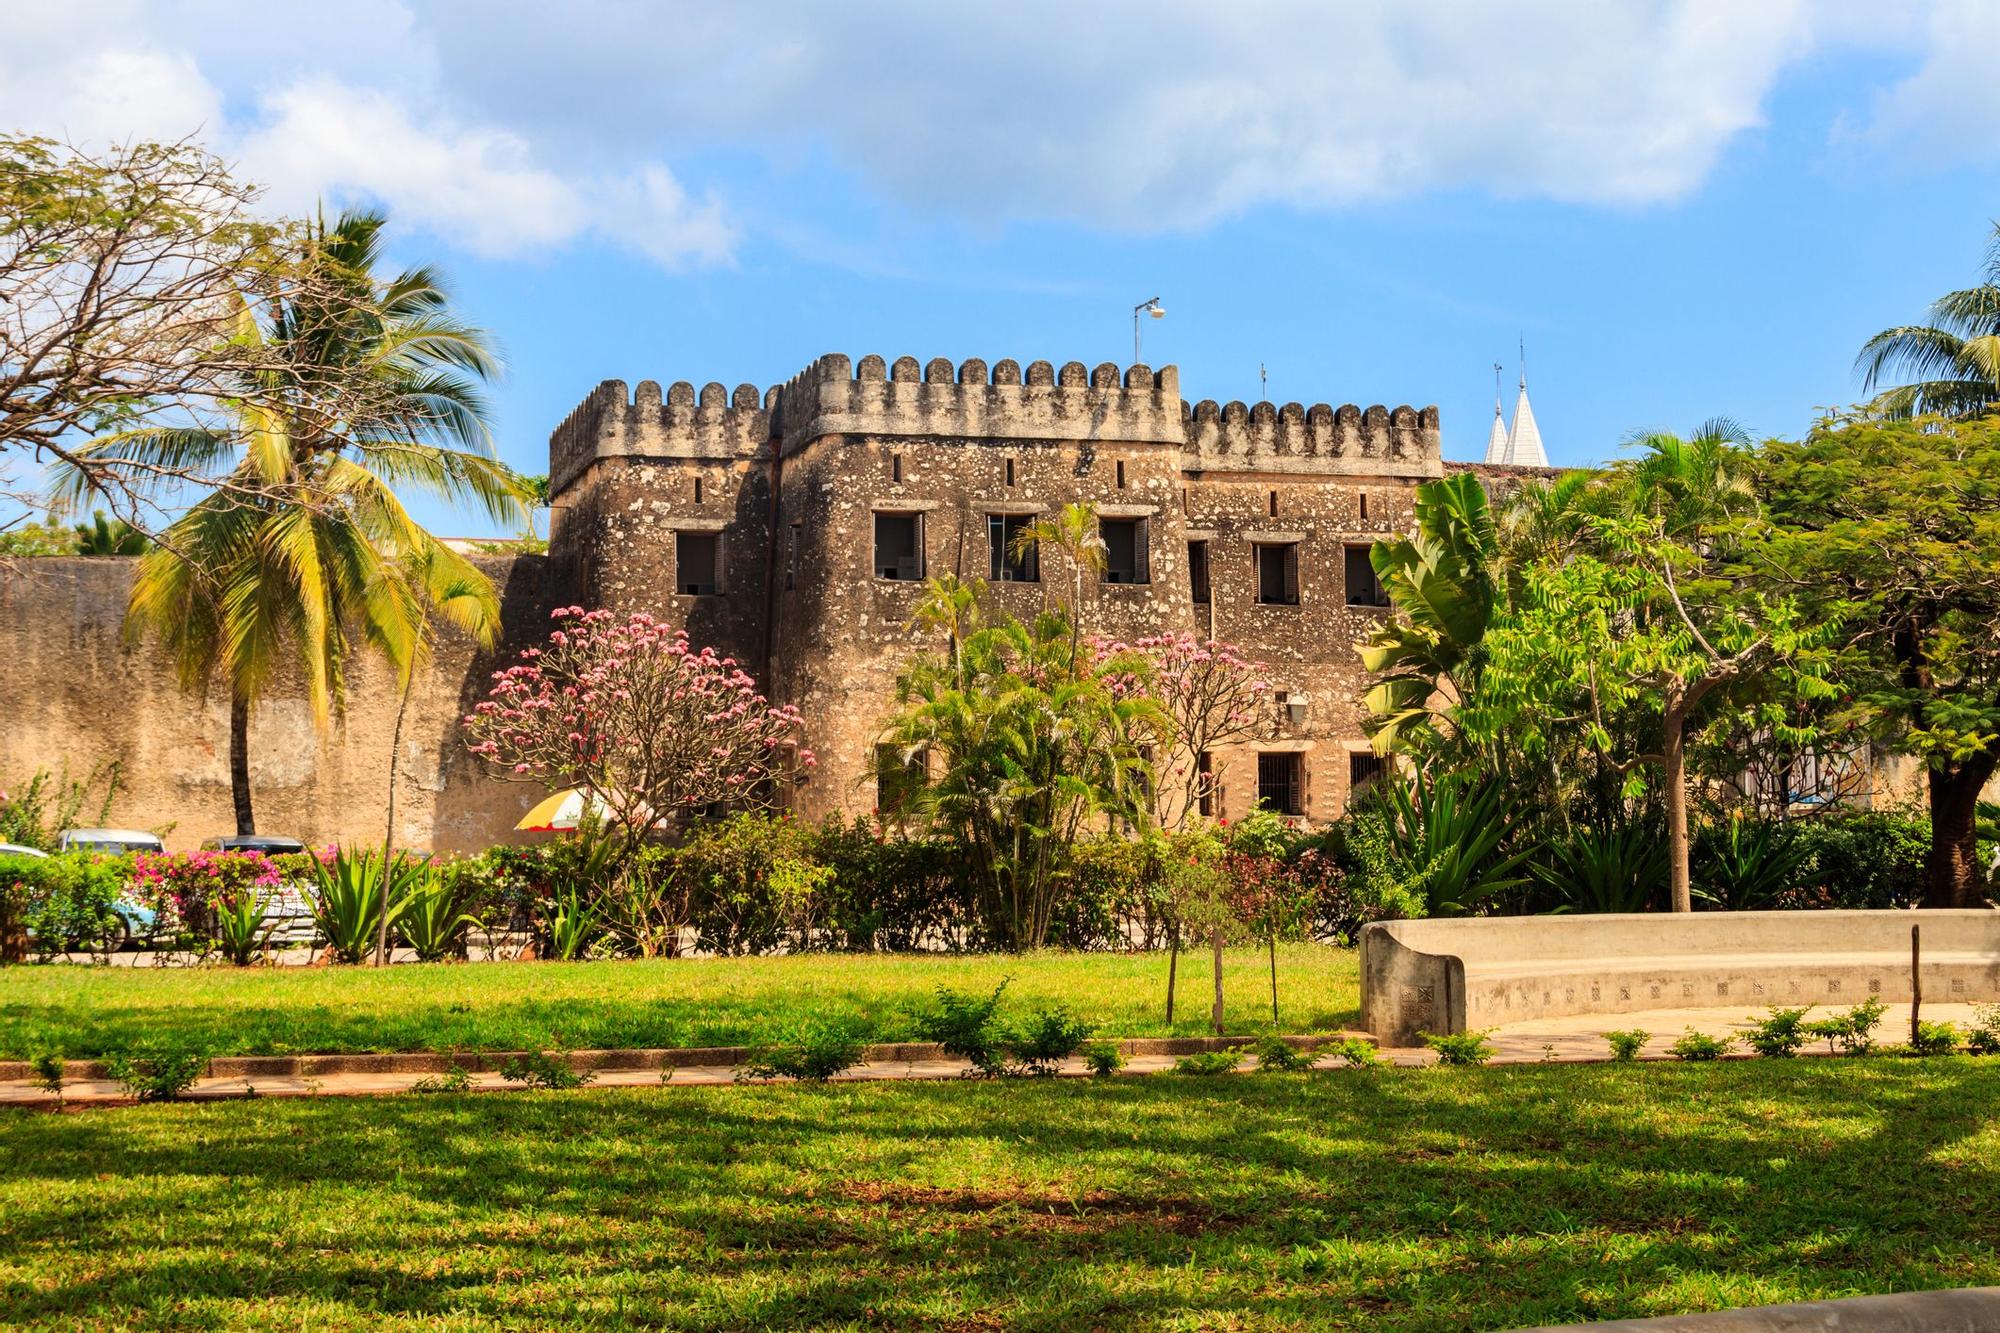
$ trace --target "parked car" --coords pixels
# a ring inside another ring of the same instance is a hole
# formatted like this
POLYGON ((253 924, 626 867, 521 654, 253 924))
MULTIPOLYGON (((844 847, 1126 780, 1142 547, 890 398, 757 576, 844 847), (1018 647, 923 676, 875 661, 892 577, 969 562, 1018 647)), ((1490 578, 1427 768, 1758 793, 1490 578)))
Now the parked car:
MULTIPOLYGON (((317 929, 310 900, 299 883, 285 882, 272 892, 267 904, 266 924, 270 926, 269 940, 276 944, 310 944, 317 938, 317 929)), ((228 835, 204 840, 202 849, 214 851, 257 852, 272 856, 301 853, 307 850, 305 843, 298 839, 279 836, 255 835, 228 835)))
POLYGON ((164 852, 163 841, 156 835, 146 831, 112 828, 79 828, 64 831, 60 836, 58 846, 59 851, 74 851, 112 855, 121 855, 133 852, 164 852))
MULTIPOLYGON (((103 948, 109 951, 116 951, 125 947, 135 939, 146 939, 152 934, 156 920, 154 912, 141 904, 122 898, 111 904, 117 921, 101 942, 103 948)), ((11 855, 45 859, 49 854, 37 848, 0 842, 0 856, 11 855)), ((76 851, 99 851, 96 847, 77 846, 76 851)), ((73 945, 86 942, 73 940, 73 945)))

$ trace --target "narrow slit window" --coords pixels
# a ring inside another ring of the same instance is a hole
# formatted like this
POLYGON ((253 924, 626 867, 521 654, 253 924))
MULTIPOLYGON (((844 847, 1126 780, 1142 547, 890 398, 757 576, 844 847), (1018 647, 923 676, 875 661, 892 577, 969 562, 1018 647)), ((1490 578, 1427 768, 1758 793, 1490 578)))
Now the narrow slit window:
POLYGON ((1297 605, 1299 601, 1298 543, 1262 543, 1254 546, 1258 584, 1257 600, 1262 605, 1297 605))
POLYGON ((693 502, 697 505, 701 505, 703 498, 703 483, 700 477, 693 478, 693 502))
POLYGON ((1196 605, 1208 605, 1211 600, 1210 565, 1209 543, 1204 540, 1188 542, 1188 567, 1192 602, 1196 605))
POLYGON ((1274 490, 1269 492, 1268 503, 1268 508, 1269 516, 1274 517, 1278 516, 1279 510, 1279 499, 1278 492, 1274 490))
POLYGON ((989 578, 996 582, 1039 582, 1039 544, 1031 540, 1024 541, 1024 535, 1035 521, 1032 515, 995 515, 987 515, 989 554, 989 578))
POLYGON ((1344 569, 1346 589, 1346 601, 1349 606, 1379 608, 1389 606, 1389 598, 1374 570, 1370 556, 1371 546, 1355 544, 1345 547, 1344 569))
POLYGON ((1150 582, 1149 570, 1147 520, 1141 518, 1127 519, 1105 519, 1100 522, 1101 535, 1106 547, 1105 583, 1144 584, 1150 582))
POLYGON ((915 513, 876 513, 874 524, 874 571, 878 578, 902 581, 920 581, 924 576, 922 515, 915 513))
POLYGON ((1119 489, 1126 489, 1125 463, 1122 459, 1115 462, 1115 486, 1119 489))
POLYGON ((715 595, 719 590, 719 534, 707 532, 680 532, 676 534, 676 563, 675 586, 677 592, 684 595, 715 595))
POLYGON ((1364 524, 1369 520, 1369 498, 1367 492, 1363 491, 1359 496, 1359 516, 1364 524))
POLYGON ((1011 458, 1007 458, 1004 463, 1004 484, 1008 487, 1013 487, 1016 483, 1015 461, 1011 458))
POLYGON ((900 454, 891 454, 891 479, 893 484, 901 484, 903 479, 903 471, 902 458, 900 454))

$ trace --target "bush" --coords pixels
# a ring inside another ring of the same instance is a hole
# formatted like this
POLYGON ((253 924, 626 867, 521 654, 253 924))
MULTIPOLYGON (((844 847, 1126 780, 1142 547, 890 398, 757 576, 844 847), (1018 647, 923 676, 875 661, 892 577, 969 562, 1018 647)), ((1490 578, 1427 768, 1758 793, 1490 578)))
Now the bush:
POLYGON ((36 1085, 60 1098, 63 1091, 66 1069, 66 1060, 61 1054, 50 1051, 42 1051, 34 1054, 30 1061, 31 1076, 36 1085))
POLYGON ((1921 1057, 1942 1056, 1956 1053, 1961 1041, 1961 1034, 1956 1025, 1948 1022, 1920 1022, 1910 1048, 1912 1054, 1921 1057))
POLYGON ((2000 1054, 2000 1005, 1978 1005, 1974 1007, 1975 1023, 1966 1035, 1966 1048, 1969 1053, 1977 1055, 2000 1054))
POLYGON ((1728 910, 1766 910, 1786 905, 1807 877, 1811 851, 1797 836, 1796 825, 1747 817, 1737 812, 1700 831, 1691 853, 1692 872, 1698 894, 1728 910))
POLYGON ((1092 1075, 1096 1077, 1110 1077, 1124 1067, 1127 1059, 1116 1043, 1108 1041, 1096 1041, 1083 1047, 1082 1056, 1092 1075))
POLYGON ((936 989, 934 1007, 918 1016, 916 1027, 920 1039, 937 1043, 948 1057, 968 1060, 976 1073, 991 1077, 1006 1072, 1006 1039, 995 1020, 1001 997, 1012 978, 1004 978, 990 995, 978 996, 943 987, 936 989))
POLYGON ((1078 1051, 1091 1036, 1092 1026, 1059 1006, 1040 1011, 1009 1039, 1008 1045, 1023 1072, 1036 1075, 1053 1075, 1063 1061, 1078 1051))
POLYGON ((313 857, 314 888, 310 896, 315 922, 336 962, 361 963, 375 950, 386 901, 391 931, 406 904, 408 886, 426 867, 401 852, 388 858, 386 878, 380 852, 339 848, 330 861, 313 857))
POLYGON ((1268 1035, 1258 1041, 1254 1048, 1258 1071, 1279 1072, 1295 1072, 1313 1067, 1317 1059, 1316 1053, 1300 1050, 1293 1047, 1276 1035, 1268 1035))
POLYGON ((1424 1043, 1438 1054, 1440 1066, 1476 1066, 1485 1064, 1495 1052, 1486 1039, 1491 1033, 1491 1029, 1445 1034, 1419 1033, 1424 1043))
POLYGON ((738 1081, 756 1078, 788 1078, 805 1082, 824 1083, 833 1076, 861 1063, 865 1054, 865 1045, 852 1028, 844 1024, 816 1021, 803 1025, 790 1041, 757 1048, 734 1074, 738 1081))
POLYGON ((500 1071, 504 1079, 532 1089, 572 1090, 596 1081, 595 1069, 578 1070, 573 1067, 570 1048, 558 1045, 554 1050, 529 1052, 506 1060, 500 1071))
POLYGON ((1683 1061, 1709 1061, 1718 1060, 1732 1049, 1734 1043, 1732 1038, 1717 1038, 1690 1028, 1668 1048, 1672 1055, 1683 1061))
POLYGON ((1185 1055, 1176 1061, 1174 1071, 1180 1074, 1198 1076, 1214 1076, 1234 1072, 1241 1063, 1244 1053, 1239 1047, 1185 1055))
POLYGON ((259 851, 198 851, 182 853, 138 853, 132 858, 131 883, 156 915, 156 931, 171 930, 185 946, 204 951, 219 946, 234 962, 247 963, 258 947, 256 931, 263 918, 262 902, 284 882, 279 865, 259 851), (233 918, 227 927, 219 918, 226 913, 233 918))
POLYGON ((190 1089, 206 1070, 209 1061, 206 1053, 186 1048, 169 1048, 113 1052, 103 1061, 107 1072, 136 1098, 144 1102, 176 1100, 190 1089))
POLYGON ((124 787, 120 762, 114 760, 94 764, 82 779, 72 779, 66 760, 57 775, 39 769, 25 781, 0 790, 0 842, 55 853, 62 831, 81 825, 103 825, 109 822, 112 809, 124 787))
POLYGON ((421 961, 432 962, 447 958, 464 958, 466 932, 483 924, 471 911, 478 886, 474 880, 427 865, 414 867, 398 916, 396 930, 421 961))
POLYGON ((1577 829, 1568 839, 1549 844, 1546 859, 1531 866, 1534 875, 1560 898, 1557 910, 1591 913, 1640 913, 1664 898, 1669 878, 1667 842, 1657 829, 1641 822, 1621 828, 1577 829))
POLYGON ((46 857, 0 856, 0 963, 23 961, 31 950, 44 957, 78 946, 101 947, 122 937, 123 928, 114 906, 123 894, 129 862, 124 858, 108 858, 72 853, 46 857))
POLYGON ((1915 906, 1921 898, 1925 858, 1931 841, 1928 817, 1894 810, 1858 811, 1837 809, 1790 825, 1805 856, 1796 887, 1780 895, 1774 906, 1822 908, 1905 908, 1915 906))
POLYGON ((1635 1060, 1651 1037, 1650 1033, 1643 1030, 1632 1029, 1611 1031, 1603 1034, 1609 1045, 1615 1062, 1629 1062, 1635 1060))
POLYGON ((1812 1006, 1790 1009, 1772 1006, 1767 1016, 1753 1024, 1745 1034, 1744 1040, 1758 1054, 1767 1058, 1789 1058, 1794 1056, 1812 1034, 1806 1028, 1805 1019, 1812 1006))
POLYGON ((454 1060, 443 1073, 431 1075, 421 1079, 410 1087, 409 1092, 421 1095, 431 1094, 464 1093, 472 1089, 472 1074, 454 1060))
POLYGON ((1373 1069, 1381 1067, 1383 1062, 1376 1046, 1363 1038, 1347 1037, 1322 1050, 1329 1051, 1349 1068, 1373 1069))
POLYGON ((1829 1051, 1850 1055, 1867 1054, 1873 1047, 1872 1033, 1886 1009, 1878 997, 1872 997, 1843 1014, 1803 1024, 1803 1029, 1808 1035, 1826 1039, 1829 1043, 1829 1051))

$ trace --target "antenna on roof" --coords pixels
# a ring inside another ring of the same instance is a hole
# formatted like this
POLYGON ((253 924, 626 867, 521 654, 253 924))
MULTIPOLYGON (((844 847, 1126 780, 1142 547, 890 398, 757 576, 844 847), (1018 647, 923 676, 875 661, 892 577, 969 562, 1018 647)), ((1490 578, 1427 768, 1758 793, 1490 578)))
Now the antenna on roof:
POLYGON ((1260 362, 1260 400, 1268 400, 1268 380, 1267 369, 1264 363, 1260 362))
POLYGON ((1496 391, 1496 416, 1501 412, 1502 398, 1502 376, 1504 368, 1502 363, 1495 362, 1492 367, 1495 373, 1496 391))
POLYGON ((1526 381, 1525 368, 1525 341, 1524 335, 1520 337, 1519 345, 1520 367, 1520 385, 1524 390, 1526 381))

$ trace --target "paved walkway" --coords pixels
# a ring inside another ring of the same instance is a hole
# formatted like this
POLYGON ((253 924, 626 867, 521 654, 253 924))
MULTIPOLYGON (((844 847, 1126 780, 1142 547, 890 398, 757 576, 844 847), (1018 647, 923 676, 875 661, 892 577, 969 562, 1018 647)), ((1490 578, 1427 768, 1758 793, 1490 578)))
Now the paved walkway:
MULTIPOLYGON (((1668 1047, 1689 1028, 1717 1037, 1739 1037, 1752 1016, 1731 1008, 1660 1010, 1609 1016, 1575 1016, 1520 1023, 1497 1030, 1491 1037, 1494 1064, 1606 1062, 1610 1057, 1604 1031, 1640 1029, 1652 1034, 1640 1058, 1669 1059, 1668 1047)), ((233 1099, 251 1096, 376 1095, 409 1093, 421 1085, 435 1086, 441 1075, 421 1072, 339 1072, 318 1077, 272 1074, 202 1078, 188 1095, 191 1100, 233 1099)), ((693 1065, 663 1071, 656 1068, 599 1070, 592 1086, 710 1086, 735 1082, 734 1065, 693 1065)), ((836 1082, 959 1078, 970 1071, 966 1062, 946 1059, 883 1060, 862 1064, 836 1076, 836 1082)), ((64 1097, 70 1104, 129 1100, 122 1085, 108 1080, 79 1080, 65 1085, 64 1097)), ((27 1081, 0 1081, 0 1104, 55 1105, 55 1097, 27 1081)), ((1909 1005, 1890 1005, 1874 1035, 1881 1044, 1908 1040, 1909 1005)), ((1925 1004, 1921 1013, 1926 1021, 1952 1021, 1964 1031, 1975 1019, 1973 1005, 1925 1004)), ((1178 1056, 1141 1054, 1127 1057, 1125 1074, 1154 1074, 1173 1069, 1178 1056)), ((1427 1049, 1393 1048, 1380 1051, 1384 1062, 1407 1067, 1434 1065, 1437 1056, 1427 1049)), ((469 1073, 468 1090, 511 1090, 520 1087, 495 1072, 469 1073)), ((1060 1075, 1081 1078, 1090 1072, 1079 1058, 1064 1063, 1060 1075)), ((1825 1042, 1814 1042, 1801 1054, 1828 1055, 1825 1042)), ((1317 1067, 1338 1067, 1339 1058, 1322 1054, 1317 1067)), ((1245 1057, 1243 1069, 1255 1069, 1254 1058, 1245 1057)))

